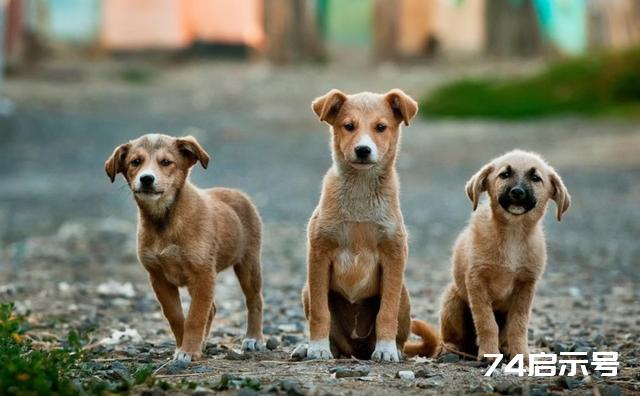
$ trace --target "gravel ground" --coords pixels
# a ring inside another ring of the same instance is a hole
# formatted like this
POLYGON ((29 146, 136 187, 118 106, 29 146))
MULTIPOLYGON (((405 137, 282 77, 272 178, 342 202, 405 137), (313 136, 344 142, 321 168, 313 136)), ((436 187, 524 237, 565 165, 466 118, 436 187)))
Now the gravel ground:
POLYGON ((520 122, 419 120, 403 131, 403 145, 398 164, 402 185, 402 207, 410 234, 410 259, 407 276, 414 316, 437 324, 439 295, 450 279, 450 247, 472 210, 463 190, 464 183, 485 161, 514 147, 539 151, 558 169, 573 196, 573 206, 560 224, 550 212, 545 221, 550 260, 535 300, 530 332, 530 347, 536 351, 583 350, 612 350, 620 352, 621 369, 616 379, 589 377, 529 379, 500 374, 489 379, 482 376, 486 369, 471 361, 409 360, 395 365, 344 360, 327 362, 293 362, 287 357, 295 345, 305 340, 306 328, 298 296, 305 277, 304 226, 319 197, 321 178, 330 163, 327 128, 316 121, 308 106, 312 98, 336 86, 349 93, 362 90, 383 91, 398 86, 416 97, 449 77, 492 73, 511 74, 537 65, 506 64, 405 66, 339 70, 331 67, 275 68, 262 64, 195 62, 155 65, 100 61, 83 63, 53 62, 27 75, 10 78, 6 92, 18 105, 15 116, 0 120, 0 301, 16 301, 21 310, 31 309, 35 337, 59 337, 71 328, 95 328, 94 338, 110 337, 114 330, 135 329, 142 337, 94 348, 95 375, 115 380, 147 362, 158 367, 172 355, 171 336, 135 256, 135 206, 122 179, 110 185, 102 166, 115 145, 145 132, 164 131, 173 134, 194 134, 214 158, 209 170, 195 169, 192 177, 200 186, 215 185, 239 188, 252 195, 264 218, 265 330, 275 350, 249 356, 236 353, 245 323, 243 300, 233 273, 221 275, 216 292, 218 311, 204 360, 187 367, 165 366, 157 375, 170 383, 192 382, 200 385, 195 391, 180 385, 172 393, 204 391, 223 376, 235 390, 251 393, 248 378, 256 380, 261 390, 293 394, 420 394, 467 393, 544 394, 553 393, 614 395, 640 393, 640 262, 640 205, 640 131, 637 122, 570 117, 520 122), (149 83, 133 83, 122 78, 134 70, 147 76, 149 83), (399 370, 413 370, 415 380, 395 378, 399 370))

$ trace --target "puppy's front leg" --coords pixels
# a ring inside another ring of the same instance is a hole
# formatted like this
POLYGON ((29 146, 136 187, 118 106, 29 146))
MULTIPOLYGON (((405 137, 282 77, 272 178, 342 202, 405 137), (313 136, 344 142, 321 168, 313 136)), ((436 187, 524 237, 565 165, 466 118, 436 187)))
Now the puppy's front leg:
POLYGON ((152 287, 161 306, 162 311, 169 323, 176 341, 176 348, 179 349, 182 344, 184 328, 184 315, 182 309, 178 288, 166 280, 166 278, 160 273, 149 273, 149 279, 152 287))
POLYGON ((376 318, 376 346, 370 359, 380 361, 391 361, 398 362, 400 358, 396 343, 396 338, 398 330, 398 319, 400 302, 404 279, 404 274, 406 258, 406 246, 400 242, 389 242, 383 244, 379 247, 382 270, 381 281, 381 297, 380 308, 376 318))
POLYGON ((330 323, 331 319, 328 302, 328 295, 330 284, 330 278, 331 264, 326 251, 322 251, 320 247, 316 246, 312 243, 309 248, 308 267, 309 316, 310 340, 307 353, 307 357, 313 359, 333 359, 329 341, 330 323))
POLYGON ((469 304, 477 337, 478 349, 478 359, 483 360, 485 354, 499 354, 499 329, 495 319, 491 301, 486 288, 486 281, 482 279, 472 278, 467 278, 467 285, 469 304))
POLYGON ((189 362, 194 358, 201 356, 207 322, 212 312, 215 275, 205 273, 186 286, 191 297, 191 302, 184 328, 184 339, 181 347, 176 354, 175 359, 189 362))
POLYGON ((510 307, 507 316, 506 333, 509 353, 512 358, 517 354, 523 354, 525 359, 528 359, 528 324, 530 315, 530 311, 535 291, 535 281, 517 283, 514 287, 514 293, 512 296, 510 307))

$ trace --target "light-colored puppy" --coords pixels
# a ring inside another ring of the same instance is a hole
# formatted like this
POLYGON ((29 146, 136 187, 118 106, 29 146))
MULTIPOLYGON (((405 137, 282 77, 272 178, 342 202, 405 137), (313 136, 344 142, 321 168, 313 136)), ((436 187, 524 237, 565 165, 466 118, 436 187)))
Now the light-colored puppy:
POLYGON ((257 210, 248 197, 240 191, 225 188, 199 189, 188 180, 191 167, 199 161, 205 169, 211 158, 193 137, 176 138, 157 134, 148 134, 117 147, 105 164, 105 170, 112 182, 118 173, 122 173, 132 191, 139 209, 138 230, 138 258, 149 274, 150 282, 175 337, 177 347, 174 359, 188 361, 201 355, 204 341, 209 332, 216 310, 214 302, 214 287, 218 272, 233 266, 245 297, 248 314, 247 332, 242 344, 243 351, 263 349, 262 322, 263 301, 261 293, 261 220, 257 210), (192 299, 188 314, 185 321, 180 301, 178 287, 186 287, 192 299))
POLYGON ((556 217, 559 221, 570 205, 570 196, 558 173, 536 154, 515 150, 496 158, 479 170, 467 183, 466 190, 475 211, 467 228, 460 234, 453 248, 453 282, 444 293, 440 319, 441 335, 445 349, 460 351, 475 355, 481 360, 485 354, 498 354, 500 350, 509 355, 522 354, 528 358, 528 324, 536 283, 543 273, 547 259, 545 241, 541 222, 549 200, 555 200, 557 207, 556 217), (487 191, 488 201, 478 205, 481 193, 487 191))
POLYGON ((314 359, 328 359, 341 356, 397 362, 410 330, 410 300, 403 280, 408 251, 407 236, 399 203, 399 185, 395 165, 402 124, 408 125, 417 112, 417 103, 400 90, 395 89, 385 94, 363 93, 347 95, 336 89, 313 101, 312 108, 320 120, 330 124, 333 165, 325 175, 319 204, 312 215, 308 227, 308 273, 303 295, 304 311, 310 325, 310 341, 305 356, 314 359))

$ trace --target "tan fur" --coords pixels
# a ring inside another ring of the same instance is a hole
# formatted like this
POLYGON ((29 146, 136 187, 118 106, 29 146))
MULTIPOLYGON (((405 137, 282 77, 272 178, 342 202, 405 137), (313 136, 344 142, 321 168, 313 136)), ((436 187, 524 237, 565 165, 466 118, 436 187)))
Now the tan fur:
POLYGON ((117 147, 105 164, 105 169, 112 182, 118 173, 122 173, 133 191, 139 208, 138 231, 138 258, 149 274, 150 282, 175 337, 177 347, 176 358, 187 360, 201 355, 204 340, 208 334, 215 314, 214 289, 217 273, 229 267, 233 267, 245 296, 248 313, 247 339, 255 340, 248 349, 253 348, 262 341, 262 319, 263 301, 261 293, 261 219, 255 207, 247 196, 239 191, 225 188, 199 189, 188 181, 190 168, 198 161, 206 168, 210 157, 193 137, 176 138, 155 134, 144 136, 117 147), (163 192, 158 194, 140 192, 138 175, 151 171, 156 177, 155 190, 163 192), (192 300, 186 319, 183 314, 178 291, 178 287, 186 287, 192 300))
POLYGON ((546 245, 541 222, 549 199, 556 201, 558 221, 570 206, 570 196, 558 174, 536 154, 515 150, 493 160, 478 171, 467 183, 466 190, 475 211, 467 228, 460 234, 453 248, 453 282, 444 293, 441 314, 441 334, 445 348, 456 350, 475 355, 480 359, 487 353, 523 354, 528 357, 527 331, 531 307, 536 285, 544 270, 546 261, 546 245), (499 204, 499 195, 515 182, 528 184, 538 204, 525 214, 513 215, 499 204), (486 190, 489 202, 479 204, 480 194, 486 190), (531 175, 533 171, 541 180, 534 181, 531 175), (507 180, 500 177, 501 173, 511 175, 507 180), (502 173, 508 168, 512 172, 502 173))
MULTIPOLYGON (((325 121, 331 126, 333 165, 324 177, 320 201, 311 218, 308 227, 308 274, 303 296, 305 314, 309 322, 311 344, 330 340, 331 355, 388 360, 383 354, 376 354, 377 342, 384 341, 396 346, 401 351, 409 333, 410 319, 410 302, 404 283, 404 271, 408 253, 407 236, 399 203, 399 187, 395 164, 400 138, 400 123, 408 124, 417 112, 417 104, 400 90, 393 90, 383 95, 366 92, 354 95, 347 95, 336 89, 313 101, 312 108, 321 121, 325 121), (376 160, 368 165, 356 162, 354 149, 364 139, 375 144, 376 160), (383 132, 378 131, 379 123, 387 127, 383 132), (352 131, 347 130, 348 123, 354 127, 352 131)), ((331 357, 323 352, 313 357, 324 358, 331 357)))

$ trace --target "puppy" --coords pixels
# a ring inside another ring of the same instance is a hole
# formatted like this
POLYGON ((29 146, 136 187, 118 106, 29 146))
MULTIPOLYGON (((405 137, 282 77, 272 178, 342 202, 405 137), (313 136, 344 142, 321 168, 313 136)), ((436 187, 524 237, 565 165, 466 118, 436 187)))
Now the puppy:
POLYGON ((444 348, 474 355, 481 359, 487 354, 505 353, 511 356, 522 354, 528 359, 528 324, 536 283, 544 271, 546 260, 546 247, 541 221, 549 200, 555 201, 557 208, 556 215, 558 222, 569 207, 572 199, 557 172, 536 154, 515 150, 493 160, 478 171, 466 184, 466 192, 475 211, 467 228, 460 234, 453 248, 453 281, 444 293, 440 319, 440 330, 444 348), (478 206, 481 193, 486 191, 490 200, 478 206))
POLYGON ((192 136, 177 138, 156 134, 148 134, 117 147, 104 165, 106 172, 113 183, 118 173, 122 173, 132 191, 139 209, 138 228, 138 258, 149 274, 149 280, 175 337, 177 347, 174 359, 188 362, 201 355, 204 340, 208 334, 215 314, 214 289, 217 273, 232 266, 245 296, 248 315, 247 335, 242 343, 242 349, 250 351, 263 349, 262 322, 263 301, 261 293, 261 219, 250 199, 240 191, 222 188, 202 190, 191 184, 188 178, 191 167, 199 161, 205 169, 211 158, 192 136), (178 287, 186 287, 192 299, 186 319, 183 314, 178 287))
POLYGON ((329 359, 342 356, 383 361, 398 361, 410 329, 410 300, 404 281, 404 271, 408 253, 407 236, 399 203, 399 187, 395 164, 402 124, 408 125, 418 111, 416 102, 400 90, 395 89, 383 95, 365 92, 349 96, 335 89, 313 101, 312 109, 319 119, 330 124, 333 165, 325 175, 319 204, 313 213, 308 226, 308 271, 302 299, 305 314, 310 326, 310 342, 306 349, 306 357, 313 359, 329 359))

